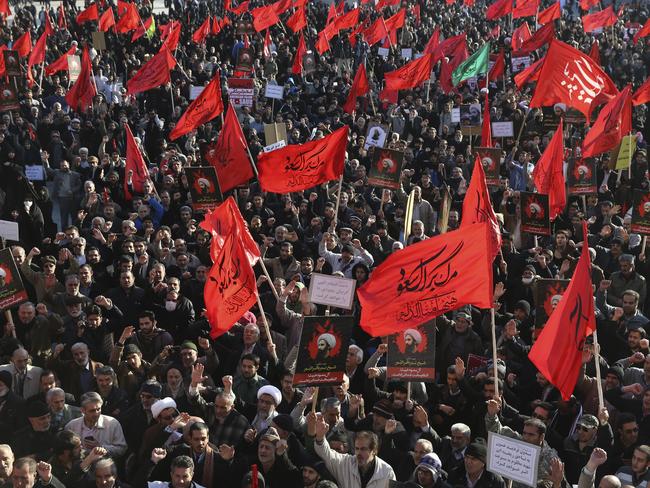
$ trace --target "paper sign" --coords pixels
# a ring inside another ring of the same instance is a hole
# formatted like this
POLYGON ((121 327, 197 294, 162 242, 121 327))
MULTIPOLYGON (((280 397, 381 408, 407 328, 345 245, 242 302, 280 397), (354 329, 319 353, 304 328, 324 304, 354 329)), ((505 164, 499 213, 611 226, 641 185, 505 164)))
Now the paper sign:
POLYGON ((228 92, 230 100, 236 108, 244 106, 249 107, 253 107, 254 84, 252 78, 228 78, 228 92))
POLYGON ((27 178, 31 181, 44 181, 44 169, 42 165, 25 165, 25 174, 27 178))
POLYGON ((97 51, 106 50, 106 46, 105 33, 101 31, 93 31, 92 35, 93 46, 97 51))
POLYGON ((79 56, 75 55, 68 55, 67 57, 69 76, 71 82, 75 82, 78 78, 81 71, 81 61, 79 56))
POLYGON ((398 379, 402 381, 426 381, 435 382, 435 360, 436 338, 436 327, 416 327, 388 336, 388 350, 386 362, 387 370, 386 374, 388 379, 398 379))
POLYGON ((283 123, 274 123, 272 124, 264 124, 265 141, 269 147, 270 146, 277 142, 282 141, 286 144, 287 138, 286 125, 283 123))
POLYGON ((487 470, 508 479, 533 487, 537 487, 538 467, 538 462, 541 451, 541 447, 491 432, 488 432, 487 463, 487 470))
POLYGON ((17 241, 19 240, 19 227, 17 222, 2 220, 0 220, 0 237, 10 240, 17 241))
POLYGON ((451 122, 454 123, 459 123, 460 121, 460 107, 453 107, 451 113, 451 122))
POLYGON ((378 50, 378 54, 384 58, 387 58, 389 54, 389 49, 387 48, 379 47, 378 50))
POLYGON ((264 147, 263 150, 266 153, 279 149, 286 146, 286 142, 283 140, 281 140, 264 147))
POLYGON ((413 54, 413 52, 412 48, 404 48, 401 50, 401 54, 402 58, 409 60, 412 58, 413 54))
POLYGON ((492 129, 492 133, 493 137, 514 137, 513 121, 503 121, 501 122, 491 122, 492 129))
POLYGON ((283 100, 283 95, 284 87, 281 85, 267 84, 265 90, 265 97, 274 99, 283 100))
POLYGON ((352 279, 316 273, 313 273, 310 281, 309 292, 309 301, 313 303, 340 308, 347 310, 352 309, 356 281, 352 279))
POLYGON ((198 98, 203 91, 205 87, 203 86, 191 86, 190 89, 190 100, 194 100, 198 98))
POLYGON ((632 135, 628 135, 623 137, 623 138, 618 149, 618 153, 616 158, 616 162, 615 169, 625 169, 629 167, 631 163, 632 156, 636 150, 636 136, 632 135))

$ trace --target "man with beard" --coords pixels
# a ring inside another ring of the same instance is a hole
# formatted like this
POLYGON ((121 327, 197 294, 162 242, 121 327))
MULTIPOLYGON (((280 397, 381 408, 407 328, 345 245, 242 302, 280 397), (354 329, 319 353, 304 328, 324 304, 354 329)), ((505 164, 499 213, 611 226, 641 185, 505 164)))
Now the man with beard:
POLYGON ((151 408, 154 403, 162 397, 162 385, 155 380, 151 379, 144 382, 141 387, 139 393, 136 403, 124 412, 119 419, 124 431, 128 446, 134 452, 139 452, 143 439, 144 434, 148 427, 153 424, 154 420, 151 408))
POLYGON ((113 348, 110 360, 110 364, 115 371, 118 381, 121 386, 127 393, 128 398, 133 398, 143 382, 153 375, 151 370, 152 366, 148 361, 143 360, 143 356, 141 351, 138 346, 132 343, 125 345, 125 342, 131 338, 135 332, 134 326, 129 326, 124 329, 118 341, 113 348))
MULTIPOLYGON (((37 301, 42 302, 47 298, 52 296, 58 292, 64 292, 65 288, 58 280, 55 274, 57 259, 53 256, 45 256, 41 261, 43 271, 38 272, 31 269, 31 263, 34 256, 39 256, 42 252, 37 248, 32 248, 26 257, 24 261, 20 266, 21 272, 28 282, 32 284, 36 292, 37 301)), ((70 252, 65 250, 67 256, 71 256, 70 252)))
POLYGON ((137 346, 142 354, 142 358, 146 361, 151 362, 168 346, 173 345, 173 337, 166 331, 157 327, 156 315, 153 311, 145 310, 138 315, 138 320, 139 330, 134 333, 123 334, 116 347, 123 347, 126 343, 122 341, 128 341, 128 344, 137 346))
POLYGON ((245 404, 243 412, 250 421, 252 427, 245 432, 244 439, 249 443, 253 442, 257 434, 264 431, 271 426, 271 420, 278 415, 276 408, 282 400, 280 391, 275 387, 271 385, 266 385, 259 389, 257 393, 257 405, 245 404))
POLYGON ((15 430, 11 444, 17 457, 26 456, 33 456, 37 459, 49 459, 56 444, 56 439, 54 434, 50 431, 51 421, 51 415, 47 405, 39 401, 28 402, 24 412, 30 424, 22 428, 15 430))
POLYGON ((74 479, 73 469, 78 466, 81 460, 81 440, 78 435, 70 431, 65 430, 58 433, 56 437, 56 443, 53 456, 48 461, 52 468, 52 474, 66 486, 70 486, 74 479))
POLYGON ((14 460, 15 460, 13 452, 10 446, 6 444, 0 444, 0 486, 4 487, 7 486, 10 481, 14 460))
POLYGON ((46 402, 50 410, 51 418, 50 430, 54 433, 57 433, 63 430, 65 426, 73 419, 81 416, 81 412, 78 407, 66 404, 66 393, 61 388, 55 387, 48 391, 45 397, 46 402))
POLYGON ((324 333, 319 336, 317 340, 317 345, 318 353, 317 351, 316 361, 322 361, 326 360, 330 358, 330 354, 332 350, 336 344, 336 340, 333 335, 328 333, 324 333))
POLYGON ((56 344, 52 357, 49 361, 49 366, 57 372, 64 388, 76 398, 80 398, 82 394, 92 390, 94 386, 94 377, 96 369, 104 365, 90 359, 90 351, 88 345, 82 342, 77 342, 70 347, 73 360, 61 360, 59 357, 65 347, 63 344, 56 344))
POLYGON ((415 354, 422 340, 422 336, 420 332, 414 329, 407 329, 404 333, 403 338, 404 336, 405 350, 405 354, 415 354))
MULTIPOLYGON (((289 242, 286 241, 280 244, 279 256, 274 258, 264 259, 264 263, 269 270, 272 277, 276 278, 280 277, 288 281, 292 280, 293 276, 300 273, 300 266, 293 254, 293 245, 289 242)), ((267 247, 263 248, 266 252, 267 247)))

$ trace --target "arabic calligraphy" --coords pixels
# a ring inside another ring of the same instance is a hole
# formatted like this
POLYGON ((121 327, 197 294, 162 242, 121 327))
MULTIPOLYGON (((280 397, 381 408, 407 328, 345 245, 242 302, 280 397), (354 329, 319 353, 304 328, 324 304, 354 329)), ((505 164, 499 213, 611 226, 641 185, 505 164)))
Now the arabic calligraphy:
POLYGON ((584 58, 572 61, 577 72, 570 69, 571 62, 567 62, 564 69, 564 74, 567 79, 562 80, 560 84, 568 89, 569 98, 573 100, 573 93, 578 92, 577 100, 587 105, 591 104, 594 98, 602 91, 605 86, 602 76, 598 75, 594 76, 591 64, 584 58))
POLYGON ((444 246, 432 256, 426 259, 421 259, 419 264, 409 273, 403 268, 400 269, 401 278, 397 286, 397 295, 399 296, 404 292, 422 292, 429 291, 433 292, 437 288, 445 286, 458 276, 458 272, 452 269, 453 260, 462 250, 465 242, 461 241, 449 254, 445 256, 448 245, 444 246))
POLYGON ((488 470, 500 474, 505 477, 534 487, 537 476, 539 447, 519 441, 495 434, 491 434, 490 438, 488 470))
POLYGON ((436 316, 456 308, 458 301, 455 295, 455 289, 445 294, 412 301, 405 303, 396 314, 396 319, 400 322, 407 322, 411 320, 432 316, 436 316))

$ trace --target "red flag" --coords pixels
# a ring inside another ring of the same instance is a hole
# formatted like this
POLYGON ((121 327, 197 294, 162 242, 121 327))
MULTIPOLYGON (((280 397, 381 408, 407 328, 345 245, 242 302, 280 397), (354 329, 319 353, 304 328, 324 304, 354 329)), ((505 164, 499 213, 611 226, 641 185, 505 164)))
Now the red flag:
POLYGON ((355 8, 340 16, 335 19, 335 23, 337 30, 350 29, 354 28, 359 22, 359 14, 360 12, 358 8, 355 8))
POLYGON ((430 78, 431 73, 433 66, 433 54, 425 54, 424 56, 416 60, 409 62, 397 70, 385 73, 384 77, 385 81, 385 88, 389 90, 399 90, 413 88, 418 86, 430 78))
POLYGON ((480 157, 477 155, 476 157, 471 180, 463 201, 462 214, 462 218, 460 228, 463 229, 474 224, 484 222, 488 224, 488 231, 490 235, 491 255, 492 259, 498 254, 501 246, 501 235, 499 223, 495 212, 490 200, 489 190, 486 181, 485 171, 480 157))
POLYGON ((175 140, 185 134, 194 130, 199 126, 208 122, 223 112, 224 107, 221 95, 220 73, 219 71, 203 90, 199 96, 192 102, 176 124, 169 136, 171 140, 175 140))
POLYGON ((385 21, 386 29, 389 33, 395 31, 400 28, 404 26, 406 15, 406 9, 402 8, 401 10, 386 20, 385 21))
POLYGON ((635 45, 638 43, 639 39, 647 36, 650 35, 650 19, 648 19, 642 28, 635 34, 633 38, 633 42, 635 45))
POLYGON ((513 18, 521 18, 523 17, 536 16, 539 5, 539 0, 516 0, 516 5, 513 11, 513 18))
POLYGON ((420 24, 421 20, 421 9, 420 4, 416 4, 411 8, 411 12, 414 16, 416 20, 416 24, 420 24))
POLYGON ((330 45, 327 39, 327 35, 326 35, 325 31, 321 31, 318 35, 317 42, 316 40, 315 47, 319 55, 321 55, 326 52, 330 49, 330 45))
POLYGON ((98 6, 96 3, 92 3, 89 7, 84 10, 77 15, 76 20, 77 24, 81 24, 85 22, 99 19, 98 6))
POLYGON ((600 28, 608 27, 615 24, 618 18, 614 12, 612 5, 600 11, 582 17, 583 28, 584 32, 588 33, 600 28))
POLYGON ((328 11, 328 15, 326 21, 326 25, 330 24, 336 17, 337 13, 333 1, 329 6, 328 11))
POLYGON ((544 46, 550 42, 555 38, 555 29, 553 23, 550 23, 543 26, 535 32, 535 34, 523 43, 517 53, 527 54, 536 50, 544 46))
POLYGON ((270 31, 271 30, 267 29, 266 32, 263 45, 263 54, 265 58, 270 58, 272 53, 271 52, 272 43, 270 35, 270 31))
POLYGON ((99 20, 99 30, 103 32, 107 32, 112 27, 116 25, 114 16, 112 8, 109 7, 101 16, 99 20))
POLYGON ((169 51, 164 47, 144 65, 139 70, 127 83, 127 93, 132 95, 158 87, 170 81, 170 70, 176 65, 176 61, 169 51))
POLYGON ((294 33, 305 28, 307 25, 307 19, 306 15, 305 8, 299 8, 292 14, 286 22, 286 24, 294 33))
POLYGON ((6 19, 7 17, 12 15, 8 0, 1 0, 0 3, 0 15, 3 15, 6 19))
POLYGON ((594 157, 610 150, 618 145, 623 137, 631 132, 632 99, 631 98, 631 85, 627 85, 620 93, 620 94, 605 105, 601 110, 596 120, 584 139, 582 147, 582 158, 594 157))
POLYGON ((643 83, 643 85, 637 89, 632 98, 632 102, 634 106, 635 106, 647 103, 650 101, 650 77, 643 83))
POLYGON ((440 28, 441 27, 437 26, 427 44, 424 49, 423 54, 433 54, 439 45, 440 43, 440 28))
POLYGON ((561 18, 561 5, 559 1, 558 1, 538 14, 537 23, 543 25, 551 22, 557 19, 561 18))
POLYGON ((434 66, 440 59, 446 56, 448 57, 452 57, 452 53, 456 53, 459 52, 459 46, 466 46, 466 33, 464 33, 459 35, 448 38, 441 42, 440 43, 433 53, 433 60, 432 62, 434 66))
MULTIPOLYGON (((535 365, 542 375, 560 391, 564 400, 568 400, 573 394, 579 371, 582 364, 582 353, 586 337, 596 331, 596 325, 592 287, 589 246, 583 245, 581 255, 572 278, 566 290, 533 346, 529 354, 529 358, 535 365)), ((587 223, 583 221, 583 235, 587 236, 587 223)))
POLYGON ((452 80, 453 71, 464 61, 468 58, 467 47, 465 43, 460 43, 455 46, 455 52, 447 53, 445 59, 444 57, 441 64, 440 77, 440 83, 441 87, 446 94, 457 91, 452 80))
POLYGON ((203 44, 210 33, 210 22, 211 18, 208 16, 205 20, 196 30, 192 35, 192 39, 195 44, 203 44))
POLYGON ((497 0, 490 5, 486 11, 486 18, 489 20, 494 20, 505 16, 511 13, 513 10, 512 0, 497 0))
MULTIPOLYGON (((48 36, 52 35, 54 32, 53 26, 48 12, 46 10, 45 12, 45 16, 43 24, 44 24, 44 33, 48 36)), ((2 13, 1 11, 0 14, 2 13)))
POLYGON ((600 65, 601 65, 600 54, 599 49, 599 45, 598 41, 594 39, 589 54, 590 58, 600 65))
POLYGON ((483 118, 482 124, 481 139, 481 143, 483 147, 493 147, 491 130, 490 117, 489 99, 486 92, 485 98, 483 118))
POLYGON ((563 174, 564 147, 563 134, 563 122, 561 118, 560 123, 551 140, 535 166, 533 173, 533 177, 538 193, 549 195, 550 219, 553 219, 563 212, 566 204, 566 197, 565 182, 563 174))
POLYGON ((118 1, 118 14, 120 17, 116 25, 116 31, 120 33, 125 33, 138 28, 141 24, 140 16, 136 5, 126 2, 118 1))
POLYGON ((73 45, 69 50, 52 63, 45 67, 45 74, 49 76, 63 70, 68 70, 68 63, 67 56, 76 54, 77 46, 73 45))
POLYGON ((207 149, 205 159, 216 169, 220 188, 223 193, 249 181, 254 176, 248 152, 248 146, 234 109, 231 105, 226 114, 223 127, 216 142, 207 149))
POLYGON ((252 266, 261 258, 260 249, 252 237, 233 197, 230 196, 220 205, 210 212, 206 213, 205 218, 199 225, 203 229, 210 233, 213 237, 211 244, 210 253, 212 260, 216 260, 224 245, 226 237, 230 235, 237 235, 242 243, 246 254, 248 263, 252 266))
POLYGON ((362 307, 361 326, 371 336, 390 335, 419 325, 447 312, 468 305, 473 305, 480 308, 491 308, 493 295, 492 272, 488 224, 478 223, 425 240, 393 253, 374 270, 370 278, 357 292, 362 307))
POLYGON ((590 8, 599 4, 599 0, 580 0, 579 5, 580 3, 580 8, 586 11, 588 11, 590 8))
POLYGON ((126 148, 124 188, 125 195, 127 200, 131 200, 132 196, 128 188, 128 176, 130 171, 133 171, 132 178, 132 187, 135 193, 143 193, 143 189, 144 182, 150 179, 149 171, 144 159, 129 125, 125 123, 126 139, 126 148))
POLYGON ((500 25, 497 24, 497 25, 493 27, 490 31, 490 37, 495 40, 498 40, 500 36, 501 32, 500 28, 501 29, 500 25))
POLYGON ((400 0, 379 0, 379 1, 375 7, 376 11, 381 12, 385 7, 400 5, 400 0))
POLYGON ((257 291, 255 274, 251 266, 248 262, 239 236, 235 234, 229 234, 226 238, 224 245, 208 274, 204 290, 204 298, 206 305, 206 315, 211 327, 210 336, 216 338, 228 331, 251 307, 257 303, 257 291))
POLYGON ((32 49, 32 43, 30 31, 28 30, 16 40, 13 44, 12 49, 17 51, 20 57, 27 57, 30 53, 32 49))
POLYGON ((557 102, 561 102, 582 112, 589 121, 591 111, 598 105, 617 95, 618 91, 614 83, 604 71, 592 60, 586 55, 570 46, 555 39, 551 43, 540 72, 537 86, 530 104, 531 108, 553 105, 557 102))
POLYGON ((292 7, 292 0, 279 0, 273 3, 273 5, 276 13, 279 17, 281 15, 292 7))
POLYGON ((521 48, 525 41, 531 38, 531 34, 529 26, 527 22, 525 22, 514 30, 512 37, 511 44, 512 50, 516 52, 521 48))
POLYGON ((171 29, 168 35, 164 38, 164 42, 159 51, 160 52, 165 46, 170 52, 174 52, 179 44, 181 31, 181 25, 179 22, 175 22, 171 29))
POLYGON ((267 6, 259 7, 251 11, 253 18, 253 25, 256 32, 260 32, 271 27, 281 21, 280 20, 275 10, 274 5, 269 5, 267 6))
POLYGON ((363 36, 370 47, 388 36, 388 33, 386 29, 385 23, 382 17, 376 19, 370 27, 363 32, 363 36))
POLYGON ((527 68, 521 71, 514 76, 515 83, 520 91, 525 84, 538 80, 540 72, 544 62, 544 56, 527 68))
POLYGON ((146 31, 151 27, 152 23, 154 20, 153 16, 150 16, 147 20, 140 24, 133 34, 130 42, 134 42, 138 39, 144 36, 146 31))
POLYGON ((60 29, 66 29, 67 27, 66 15, 63 7, 63 3, 61 3, 58 8, 57 23, 60 29))
POLYGON ((246 12, 248 12, 248 8, 250 3, 250 1, 246 0, 248 1, 243 2, 235 8, 230 11, 236 16, 240 16, 244 14, 246 12))
POLYGON ((354 78, 352 86, 348 95, 348 97, 343 107, 344 112, 352 114, 356 107, 357 97, 365 95, 368 92, 369 88, 365 65, 364 64, 360 64, 354 78))
POLYGON ((32 66, 43 63, 45 60, 46 43, 47 39, 47 34, 44 32, 39 38, 30 54, 28 60, 27 71, 27 75, 29 86, 33 86, 34 81, 32 73, 32 66))
POLYGON ((258 179, 263 190, 276 193, 284 193, 300 191, 307 189, 328 181, 338 179, 343 172, 345 155, 348 139, 348 126, 343 126, 324 138, 297 145, 291 145, 258 156, 258 179))
POLYGON ((302 59, 307 50, 306 45, 302 31, 300 34, 298 46, 292 67, 292 74, 301 74, 303 66, 302 63, 302 59))
POLYGON ((505 56, 503 48, 501 48, 496 60, 494 64, 490 70, 488 75, 488 79, 496 81, 497 80, 504 76, 505 70, 505 56))
POLYGON ((73 110, 84 111, 92 105, 93 98, 97 93, 95 85, 91 80, 92 72, 92 67, 88 51, 85 47, 82 56, 80 74, 76 81, 65 97, 66 102, 73 110))

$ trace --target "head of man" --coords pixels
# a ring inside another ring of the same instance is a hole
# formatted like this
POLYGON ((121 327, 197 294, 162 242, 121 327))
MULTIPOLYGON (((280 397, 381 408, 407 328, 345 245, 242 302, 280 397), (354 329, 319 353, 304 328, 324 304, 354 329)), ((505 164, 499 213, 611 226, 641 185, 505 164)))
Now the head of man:
POLYGON ((254 323, 249 323, 244 327, 243 338, 243 342, 246 347, 251 347, 259 340, 260 334, 260 330, 258 326, 254 323))
POLYGON ((173 398, 170 397, 166 397, 153 403, 151 409, 152 417, 160 424, 164 427, 170 426, 178 415, 177 405, 173 398))
POLYGON ((639 428, 635 415, 628 413, 620 413, 618 420, 618 433, 621 444, 626 447, 635 444, 638 440, 639 432, 639 428))
POLYGON ((88 346, 84 343, 78 342, 71 347, 71 351, 73 360, 77 366, 82 367, 86 367, 88 364, 90 359, 88 346))
POLYGON ((214 407, 215 417, 220 420, 224 420, 230 413, 233 409, 234 402, 232 397, 221 392, 216 397, 214 403, 214 407))
POLYGON ((432 452, 424 455, 417 465, 415 473, 415 480, 424 488, 433 488, 439 479, 441 474, 442 466, 441 462, 437 454, 432 452))
POLYGON ((579 419, 576 426, 576 433, 577 441, 582 445, 590 443, 595 439, 597 432, 599 424, 598 420, 595 416, 587 414, 583 414, 579 419))
POLYGON ((257 355, 251 354, 246 354, 242 356, 240 363, 240 367, 242 376, 246 379, 251 379, 255 377, 259 368, 260 364, 260 359, 257 355))
POLYGON ((55 456, 63 463, 73 463, 78 461, 81 459, 82 445, 80 437, 74 432, 66 430, 57 433, 57 441, 55 445, 54 452, 55 456))
POLYGON ((425 439, 419 439, 416 443, 414 447, 413 454, 413 458, 416 465, 420 463, 422 459, 425 455, 433 452, 433 448, 432 444, 429 440, 425 439))
POLYGON ((373 462, 378 450, 378 439, 375 433, 367 431, 361 431, 356 434, 354 442, 354 450, 355 456, 358 466, 362 469, 366 468, 369 464, 373 462))
POLYGON ((115 373, 112 367, 108 366, 104 366, 95 369, 95 380, 97 384, 98 391, 102 397, 106 397, 110 393, 113 388, 115 381, 115 373))
POLYGON ((330 429, 334 427, 337 423, 341 417, 341 403, 338 399, 334 397, 330 397, 323 400, 321 407, 321 411, 324 419, 330 427, 330 429))
POLYGON ((487 453, 487 449, 484 443, 478 442, 474 442, 468 446, 465 452, 464 461, 466 472, 471 479, 475 479, 485 468, 487 453))
POLYGON ((454 320, 454 327, 455 331, 459 334, 464 334, 470 327, 472 322, 471 317, 467 312, 462 311, 455 314, 454 320))
POLYGON ((637 311, 638 306, 640 297, 639 293, 633 290, 625 290, 622 295, 622 307, 625 315, 629 316, 634 315, 637 311))
POLYGON ((194 462, 189 456, 181 455, 173 459, 171 465, 171 488, 187 488, 191 485, 194 472, 194 462))
POLYGON ((635 274, 635 267, 634 256, 629 254, 623 254, 618 257, 619 266, 621 273, 624 277, 628 279, 635 274))
POLYGON ((548 426, 549 421, 552 419, 553 407, 550 403, 540 401, 534 405, 533 411, 530 417, 538 419, 548 426))
POLYGON ((349 346, 348 351, 346 357, 346 368, 348 371, 352 371, 360 365, 363 360, 363 350, 358 346, 353 344, 349 346))
POLYGON ((14 488, 32 488, 36 482, 37 464, 33 458, 29 457, 24 457, 16 460, 13 465, 13 469, 11 477, 12 483, 14 488))
POLYGON ((261 437, 258 444, 258 451, 257 449, 258 458, 263 466, 271 466, 275 463, 276 457, 276 445, 281 440, 275 428, 271 427, 261 437))
POLYGON ((198 358, 198 350, 197 345, 190 341, 184 341, 180 347, 180 355, 182 364, 184 368, 191 368, 196 362, 198 358))
POLYGON ((14 454, 11 448, 8 444, 0 444, 0 481, 4 482, 8 480, 11 475, 13 467, 14 461, 14 454))
POLYGON ((146 310, 141 313, 138 318, 138 323, 140 332, 146 336, 153 334, 156 326, 156 319, 155 315, 153 311, 146 310))
POLYGON ((82 395, 80 403, 81 407, 81 411, 84 419, 84 424, 89 427, 95 426, 99 420, 101 413, 101 408, 103 404, 103 400, 99 394, 95 392, 89 392, 82 395))
POLYGON ((94 475, 96 488, 114 488, 117 478, 117 467, 112 458, 104 458, 96 462, 94 466, 94 475))
POLYGON ((49 430, 51 421, 50 411, 47 405, 40 401, 34 401, 28 403, 25 409, 26 415, 34 432, 44 432, 49 430))
POLYGON ((644 445, 640 445, 635 449, 632 457, 631 464, 632 470, 637 477, 644 475, 650 465, 650 446, 644 445))
POLYGON ((20 324, 24 324, 26 325, 31 323, 36 316, 36 310, 34 304, 31 302, 25 302, 19 306, 18 311, 18 317, 20 324))
POLYGON ((46 370, 42 371, 40 378, 39 387, 39 392, 46 392, 56 387, 56 378, 55 373, 51 370, 46 370))
POLYGON ((461 423, 457 423, 452 425, 451 430, 451 445, 454 450, 462 450, 469 445, 471 438, 471 430, 469 426, 465 424, 461 423))
POLYGON ((14 366, 17 372, 23 373, 26 372, 29 361, 29 353, 24 348, 19 347, 12 353, 11 358, 11 362, 14 366))
POLYGON ((142 406, 145 411, 150 411, 152 406, 157 400, 161 398, 162 392, 162 386, 158 381, 154 380, 147 380, 142 384, 139 395, 142 406))
POLYGON ((539 419, 532 418, 525 421, 522 433, 522 438, 524 441, 534 445, 541 446, 543 444, 546 432, 546 425, 539 419))
POLYGON ((320 480, 321 478, 318 468, 324 463, 320 462, 314 462, 309 464, 302 467, 302 476, 303 486, 306 488, 315 488, 320 480))
POLYGON ((209 427, 205 423, 201 422, 194 422, 189 429, 189 435, 190 445, 194 453, 199 454, 204 452, 208 443, 209 433, 209 427))
POLYGON ((135 283, 135 279, 133 273, 130 271, 123 271, 120 276, 120 286, 125 290, 129 290, 133 287, 135 283))
POLYGON ((258 390, 257 395, 257 413, 262 418, 268 418, 275 410, 282 400, 281 392, 275 386, 269 385, 265 385, 258 390))
POLYGON ((63 389, 56 387, 54 387, 46 393, 46 401, 49 409, 51 413, 56 414, 60 413, 64 410, 65 406, 65 393, 63 389))

